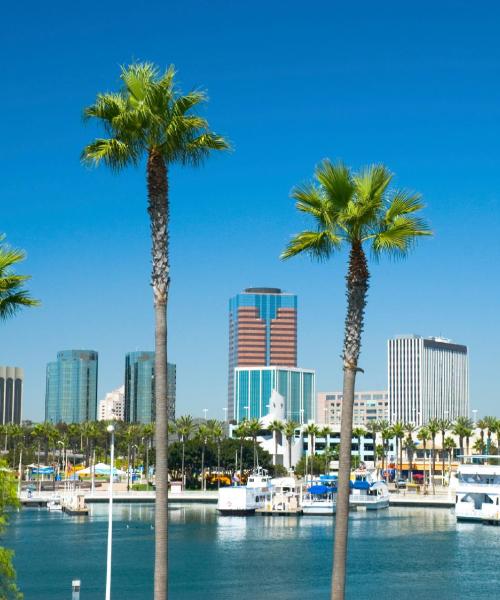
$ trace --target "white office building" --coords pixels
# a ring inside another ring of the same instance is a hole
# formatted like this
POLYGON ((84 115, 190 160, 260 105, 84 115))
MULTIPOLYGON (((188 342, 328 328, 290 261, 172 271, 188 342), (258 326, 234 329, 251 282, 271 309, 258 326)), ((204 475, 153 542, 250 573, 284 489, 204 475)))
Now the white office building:
MULTIPOLYGON (((388 398, 388 393, 385 389, 375 391, 364 391, 356 392, 354 397, 353 416, 353 427, 365 427, 370 421, 385 420, 389 419, 388 398)), ((316 411, 316 423, 334 426, 340 426, 341 420, 343 400, 343 395, 342 391, 335 391, 331 392, 318 392, 317 396, 316 411)))
POLYGON ((98 420, 117 420, 124 421, 125 398, 124 385, 108 393, 107 393, 104 399, 99 402, 98 415, 98 420))
POLYGON ((435 337, 425 338, 415 335, 407 335, 388 340, 388 371, 389 417, 390 421, 410 422, 420 426, 426 423, 432 418, 445 418, 450 420, 469 415, 469 391, 468 350, 466 346, 454 343, 447 339, 435 337))

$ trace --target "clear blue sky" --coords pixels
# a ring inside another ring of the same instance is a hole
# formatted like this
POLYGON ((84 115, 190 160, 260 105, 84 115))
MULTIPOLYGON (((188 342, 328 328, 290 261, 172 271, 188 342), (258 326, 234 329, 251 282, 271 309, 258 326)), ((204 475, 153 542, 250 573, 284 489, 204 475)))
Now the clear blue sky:
POLYGON ((308 178, 322 157, 341 158, 354 167, 381 160, 396 173, 396 184, 423 192, 435 237, 422 243, 406 262, 373 264, 359 388, 386 388, 386 338, 400 332, 447 336, 470 347, 471 408, 498 415, 499 321, 500 72, 499 9, 497 2, 299 2, 185 1, 181 3, 154 2, 142 11, 137 3, 109 2, 94 6, 82 2, 10 3, 3 8, 1 25, 2 120, 0 193, 3 207, 0 227, 12 244, 27 249, 29 256, 22 270, 33 275, 30 287, 44 305, 2 325, 0 363, 25 367, 25 418, 43 418, 46 364, 62 349, 88 348, 100 351, 99 396, 122 382, 125 351, 153 348, 153 326, 149 277, 149 242, 143 167, 117 175, 82 167, 79 152, 96 131, 81 122, 81 109, 93 101, 96 92, 117 89, 119 65, 138 59, 176 65, 183 89, 204 86, 211 96, 207 114, 213 128, 231 138, 235 152, 211 159, 202 170, 174 169, 171 175, 172 227, 172 282, 169 353, 178 368, 178 412, 222 418, 227 395, 227 298, 247 286, 270 285, 299 294, 299 365, 317 369, 318 390, 340 387, 345 258, 317 266, 302 258, 282 264, 277 257, 291 234, 304 227, 288 195, 293 185, 308 178))

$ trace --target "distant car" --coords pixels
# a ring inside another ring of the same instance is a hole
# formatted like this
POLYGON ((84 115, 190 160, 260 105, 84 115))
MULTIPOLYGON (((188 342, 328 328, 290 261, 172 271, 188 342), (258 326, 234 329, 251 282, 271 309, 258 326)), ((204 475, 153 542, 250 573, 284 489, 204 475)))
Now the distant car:
POLYGON ((400 479, 395 482, 396 489, 406 489, 407 483, 408 482, 404 479, 400 479))

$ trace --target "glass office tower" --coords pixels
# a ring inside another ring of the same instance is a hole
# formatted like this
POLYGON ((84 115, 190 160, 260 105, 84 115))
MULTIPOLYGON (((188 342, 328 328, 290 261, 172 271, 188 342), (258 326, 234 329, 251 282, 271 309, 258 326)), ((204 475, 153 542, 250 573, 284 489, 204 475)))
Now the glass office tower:
MULTIPOLYGON (((154 373, 155 351, 136 351, 127 354, 125 360, 125 422, 150 423, 155 421, 155 406, 154 373)), ((167 363, 167 397, 169 405, 169 420, 175 420, 176 384, 176 368, 175 364, 167 363)))
POLYGON ((278 288, 248 288, 229 300, 229 349, 228 372, 228 418, 236 418, 234 399, 234 371, 235 367, 266 366, 277 365, 275 366, 297 367, 297 296, 283 291, 278 288))
POLYGON ((61 422, 70 423, 80 423, 86 421, 93 421, 97 419, 97 389, 98 367, 98 353, 91 350, 69 350, 58 352, 57 361, 47 364, 46 379, 45 420, 55 423, 61 422))
POLYGON ((237 423, 244 419, 263 418, 269 411, 269 404, 272 391, 275 390, 285 398, 285 420, 294 421, 302 424, 315 419, 315 371, 306 369, 275 367, 242 367, 235 369, 234 399, 235 417, 237 423))

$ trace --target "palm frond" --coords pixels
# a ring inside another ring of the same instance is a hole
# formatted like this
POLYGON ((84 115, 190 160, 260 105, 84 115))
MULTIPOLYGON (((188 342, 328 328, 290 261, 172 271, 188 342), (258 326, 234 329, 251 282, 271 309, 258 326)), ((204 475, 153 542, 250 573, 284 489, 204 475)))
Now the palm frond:
POLYGON ((213 133, 202 133, 184 144, 179 153, 180 162, 183 164, 198 165, 207 157, 211 150, 230 150, 231 147, 228 141, 223 137, 213 133))
POLYGON ((93 164, 97 165, 102 162, 114 170, 119 170, 130 164, 136 164, 139 158, 137 150, 134 146, 115 138, 99 138, 85 147, 81 157, 84 162, 88 164, 93 164))
POLYGON ((312 258, 319 261, 325 260, 330 257, 333 252, 341 246, 342 238, 329 231, 303 231, 292 238, 287 247, 281 255, 281 259, 287 259, 302 253, 306 253, 312 258))
POLYGON ((121 78, 124 84, 126 90, 130 96, 135 102, 139 102, 143 101, 147 92, 149 86, 158 76, 158 69, 153 63, 145 62, 143 63, 135 63, 126 67, 124 66, 121 67, 121 78))
POLYGON ((314 175, 324 190, 335 211, 338 212, 342 210, 347 206, 353 195, 355 188, 354 183, 349 168, 340 162, 336 164, 325 158, 316 168, 314 175))
POLYGON ((0 293, 0 320, 6 320, 16 314, 24 307, 35 307, 40 305, 40 301, 31 298, 27 290, 22 290, 5 295, 0 293))
POLYGON ((396 257, 404 257, 414 245, 418 237, 433 235, 424 219, 417 217, 412 217, 398 216, 389 223, 383 222, 378 231, 369 237, 372 239, 372 249, 376 258, 384 253, 396 257))

